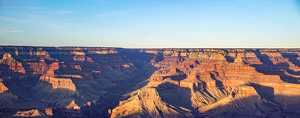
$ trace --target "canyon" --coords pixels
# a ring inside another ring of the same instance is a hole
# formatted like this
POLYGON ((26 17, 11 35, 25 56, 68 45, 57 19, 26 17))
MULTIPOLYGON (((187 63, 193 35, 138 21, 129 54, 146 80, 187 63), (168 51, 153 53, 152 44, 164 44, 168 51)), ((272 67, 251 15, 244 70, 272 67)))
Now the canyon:
POLYGON ((171 118, 219 117, 296 117, 300 115, 300 49, 207 49, 193 48, 189 49, 175 48, 149 49, 139 49, 96 47, 44 47, 22 46, 0 46, 0 92, 0 117, 42 117, 75 118, 125 118, 129 117, 144 118, 152 117, 161 118, 171 118))

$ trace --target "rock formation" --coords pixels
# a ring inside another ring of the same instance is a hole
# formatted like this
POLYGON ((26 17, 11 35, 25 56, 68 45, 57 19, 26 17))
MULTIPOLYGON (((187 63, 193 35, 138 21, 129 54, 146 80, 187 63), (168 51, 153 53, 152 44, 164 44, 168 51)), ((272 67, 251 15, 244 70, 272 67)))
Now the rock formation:
POLYGON ((300 87, 299 83, 300 75, 300 49, 170 49, 134 49, 112 48, 88 47, 33 47, 11 46, 0 46, 0 53, 3 57, 0 61, 0 117, 113 117, 192 117, 296 117, 300 114, 299 105, 300 87))
POLYGON ((24 66, 23 68, 22 63, 19 62, 12 58, 10 53, 5 53, 4 52, 3 57, 0 61, 0 63, 2 66, 0 67, 1 69, 1 73, 4 74, 10 74, 12 73, 8 71, 10 71, 18 73, 25 73, 24 66))

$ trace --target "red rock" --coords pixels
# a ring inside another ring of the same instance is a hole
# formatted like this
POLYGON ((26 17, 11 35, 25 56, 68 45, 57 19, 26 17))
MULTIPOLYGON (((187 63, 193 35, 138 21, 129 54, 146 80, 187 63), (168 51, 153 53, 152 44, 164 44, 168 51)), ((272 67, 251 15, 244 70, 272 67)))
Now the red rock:
POLYGON ((24 67, 23 67, 21 62, 19 62, 12 58, 10 53, 6 53, 2 56, 4 57, 0 60, 0 64, 9 66, 9 68, 7 69, 3 67, 5 66, 0 66, 1 71, 2 69, 2 74, 7 73, 9 73, 9 70, 8 69, 12 70, 14 72, 21 73, 25 74, 26 73, 24 67))
POLYGON ((52 89, 61 88, 70 89, 68 90, 76 91, 76 89, 75 85, 72 81, 71 79, 67 78, 56 78, 49 76, 41 76, 39 80, 39 83, 37 83, 41 86, 48 86, 52 88, 52 89))
MULTIPOLYGON (((203 117, 200 115, 205 115, 208 117, 217 117, 221 116, 228 117, 224 113, 237 113, 247 116, 260 117, 274 117, 274 112, 285 114, 279 110, 283 109, 287 112, 297 114, 299 94, 300 87, 298 85, 300 77, 299 57, 300 53, 300 49, 170 49, 133 49, 86 47, 41 47, 0 46, 0 54, 3 54, 3 59, 0 60, 0 66, 1 78, 6 82, 0 84, 0 100, 14 104, 25 104, 24 101, 31 101, 26 95, 34 97, 35 101, 47 104, 52 107, 57 108, 53 110, 53 116, 76 117, 83 116, 94 117, 98 116, 103 117, 108 117, 108 111, 112 108, 111 117, 121 117, 125 115, 140 117, 203 117), (138 90, 127 94, 120 102, 118 107, 114 107, 119 103, 117 98, 129 90, 138 90), (104 100, 99 104, 89 101, 98 101, 104 100), (137 82, 141 82, 133 89, 132 88, 137 82), (152 88, 148 90, 141 90, 148 87, 152 88), (60 109, 64 109, 69 108, 65 111, 60 109)), ((29 109, 30 105, 23 105, 25 107, 29 109)), ((235 118, 240 116, 235 114, 235 118)))
POLYGON ((0 93, 4 92, 8 90, 10 90, 2 83, 4 82, 0 81, 0 93))

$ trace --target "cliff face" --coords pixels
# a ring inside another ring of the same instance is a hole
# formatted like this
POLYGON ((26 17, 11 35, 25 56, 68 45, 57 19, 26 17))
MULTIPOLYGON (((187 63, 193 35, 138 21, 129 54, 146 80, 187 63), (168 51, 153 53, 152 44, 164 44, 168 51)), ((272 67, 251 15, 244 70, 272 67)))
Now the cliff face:
POLYGON ((258 117, 291 117, 300 113, 299 108, 299 100, 300 58, 300 49, 131 49, 87 47, 36 47, 2 46, 0 50, 0 56, 4 57, 0 61, 0 112, 2 117, 21 116, 32 117, 36 116, 89 117, 203 117, 237 117, 241 116, 258 117))

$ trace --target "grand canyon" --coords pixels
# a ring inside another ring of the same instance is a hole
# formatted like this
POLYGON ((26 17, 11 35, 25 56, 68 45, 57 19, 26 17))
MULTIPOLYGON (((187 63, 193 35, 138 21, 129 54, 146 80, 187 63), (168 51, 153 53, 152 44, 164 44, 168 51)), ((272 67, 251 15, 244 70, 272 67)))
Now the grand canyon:
POLYGON ((0 117, 44 117, 67 118, 125 118, 129 117, 144 118, 185 118, 210 117, 299 117, 300 113, 300 49, 207 49, 195 48, 185 49, 181 48, 141 49, 97 47, 44 47, 22 46, 0 46, 0 100, 0 117))

